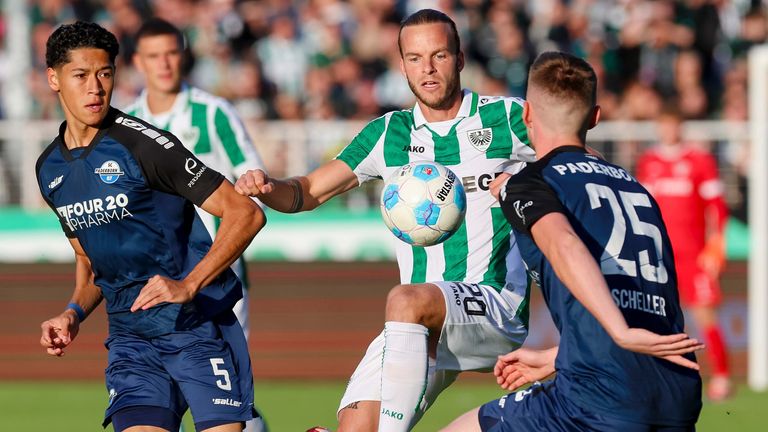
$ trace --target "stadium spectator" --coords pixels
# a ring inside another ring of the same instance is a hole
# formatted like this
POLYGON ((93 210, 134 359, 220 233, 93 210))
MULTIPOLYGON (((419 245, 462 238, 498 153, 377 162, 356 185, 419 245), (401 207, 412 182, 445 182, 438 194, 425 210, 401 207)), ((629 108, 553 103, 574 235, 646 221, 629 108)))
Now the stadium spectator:
POLYGON ((596 102, 596 75, 588 63, 568 54, 553 52, 541 54, 531 67, 523 117, 538 159, 510 178, 504 173, 491 186, 512 226, 530 276, 537 281, 560 334, 559 346, 541 352, 524 348, 500 357, 494 372, 503 388, 513 390, 525 383, 535 382, 557 372, 556 377, 486 404, 462 416, 444 430, 454 432, 527 430, 612 431, 693 430, 701 409, 701 381, 693 352, 703 346, 683 333, 684 322, 677 295, 672 249, 660 213, 648 192, 621 168, 589 155, 585 148, 586 132, 597 124, 600 112, 596 102), (633 227, 624 236, 624 225, 633 227), (622 238, 616 241, 619 226, 622 238))
POLYGON ((75 252, 75 289, 63 313, 43 322, 40 342, 50 356, 62 356, 77 336, 81 324, 105 298, 109 327, 107 346, 109 358, 105 374, 110 401, 104 417, 104 427, 111 423, 116 431, 139 427, 176 431, 187 408, 192 407, 197 430, 238 431, 253 417, 253 385, 247 343, 231 307, 243 296, 239 280, 229 268, 265 223, 263 213, 253 201, 243 198, 222 175, 206 167, 173 136, 110 107, 118 45, 116 37, 96 23, 79 22, 59 27, 48 39, 46 54, 48 84, 57 95, 66 116, 58 135, 37 160, 36 173, 41 194, 56 215, 75 252), (222 219, 214 242, 195 213, 193 203, 222 219))
MULTIPOLYGON (((708 0, 645 0, 626 2, 603 0, 554 0, 546 2, 486 2, 466 0, 439 3, 460 26, 467 56, 467 71, 480 71, 467 75, 467 82, 478 88, 491 84, 506 83, 508 95, 519 95, 524 88, 528 63, 540 51, 557 48, 586 58, 604 72, 604 88, 618 98, 638 80, 658 91, 664 102, 681 98, 699 118, 712 118, 719 110, 724 75, 734 60, 745 57, 748 48, 765 41, 768 27, 764 6, 708 0), (693 50, 700 58, 700 88, 686 88, 681 96, 674 84, 679 74, 674 69, 679 51, 693 50)), ((53 25, 77 19, 94 19, 116 31, 122 46, 133 47, 132 35, 141 17, 159 16, 185 31, 194 59, 189 83, 219 96, 228 97, 230 77, 239 64, 256 60, 267 81, 277 84, 277 94, 286 93, 302 106, 298 111, 307 113, 326 108, 300 94, 313 67, 333 67, 337 63, 356 63, 364 82, 361 89, 350 89, 347 82, 333 94, 334 118, 363 118, 355 108, 358 103, 379 114, 389 111, 394 102, 405 108, 412 102, 405 97, 368 99, 370 82, 377 88, 398 70, 389 60, 391 47, 380 43, 403 16, 421 7, 421 1, 349 2, 338 0, 295 2, 169 0, 161 2, 114 0, 107 2, 41 1, 31 2, 32 26, 53 25)), ((139 92, 131 65, 122 66, 117 98, 123 103, 139 92)))
POLYGON ((518 169, 521 161, 532 161, 532 153, 521 120, 521 99, 485 96, 461 88, 460 73, 465 63, 454 22, 442 12, 425 8, 409 16, 401 25, 398 43, 401 54, 400 66, 418 103, 412 109, 393 111, 370 122, 338 157, 305 176, 282 180, 271 178, 260 170, 249 171, 237 181, 237 191, 259 197, 267 206, 282 212, 308 211, 368 181, 390 177, 400 166, 412 161, 436 161, 448 166, 469 184, 465 228, 442 244, 424 248, 398 244, 397 253, 402 282, 391 290, 386 301, 384 330, 371 344, 349 382, 339 408, 339 431, 406 431, 414 425, 441 392, 453 382, 461 370, 489 371, 499 353, 521 346, 526 336, 528 282, 513 238, 486 185, 497 174, 518 169), (471 132, 481 132, 489 141, 471 140, 471 132))
POLYGON ((727 209, 723 196, 723 188, 719 178, 716 160, 708 153, 681 139, 681 117, 675 106, 667 106, 658 118, 659 144, 641 156, 637 166, 637 179, 644 184, 657 201, 662 213, 673 248, 681 301, 692 314, 695 322, 707 346, 706 351, 713 373, 708 385, 707 394, 712 401, 720 401, 728 397, 732 391, 726 344, 717 315, 717 307, 721 301, 721 293, 718 280, 725 262, 725 228, 727 220, 727 209))

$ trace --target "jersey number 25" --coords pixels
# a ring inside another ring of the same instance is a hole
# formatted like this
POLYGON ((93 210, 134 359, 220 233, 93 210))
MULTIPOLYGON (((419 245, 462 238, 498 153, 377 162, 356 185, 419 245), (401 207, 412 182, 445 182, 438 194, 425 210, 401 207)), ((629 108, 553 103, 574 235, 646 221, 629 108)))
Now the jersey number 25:
POLYGON ((606 186, 588 182, 585 186, 593 210, 602 207, 602 199, 607 201, 613 214, 614 219, 611 234, 601 256, 600 263, 603 274, 610 275, 626 275, 632 277, 637 277, 638 262, 630 259, 624 259, 619 257, 624 247, 627 225, 624 212, 628 215, 632 231, 636 235, 650 237, 653 241, 655 248, 655 255, 658 260, 657 266, 651 263, 648 249, 637 252, 641 277, 647 281, 665 284, 668 279, 668 273, 662 260, 662 235, 658 227, 650 223, 641 221, 636 211, 635 207, 652 207, 648 194, 622 191, 618 191, 618 198, 614 190, 606 186))

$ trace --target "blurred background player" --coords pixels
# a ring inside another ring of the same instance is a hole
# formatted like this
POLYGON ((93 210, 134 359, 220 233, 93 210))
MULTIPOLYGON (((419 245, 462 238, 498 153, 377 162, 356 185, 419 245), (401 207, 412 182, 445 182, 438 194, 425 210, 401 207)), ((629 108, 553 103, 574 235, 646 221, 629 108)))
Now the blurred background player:
MULTIPOLYGON (((159 18, 152 18, 145 22, 136 34, 136 50, 133 57, 133 64, 145 79, 146 87, 132 105, 126 108, 127 113, 143 119, 161 129, 169 131, 179 138, 186 148, 194 154, 207 166, 217 171, 233 182, 249 168, 263 168, 263 164, 234 108, 226 100, 184 83, 184 65, 188 58, 185 48, 185 40, 181 31, 170 23, 159 18)), ((243 298, 234 306, 234 311, 243 329, 247 341, 249 333, 248 278, 245 259, 241 257, 231 266, 243 285, 243 298)), ((221 220, 198 207, 198 213, 213 238, 221 220)), ((248 423, 247 432, 258 432, 267 430, 261 416, 248 423)))
POLYGON ((683 333, 684 321, 678 298, 671 247, 660 212, 649 193, 623 169, 587 153, 585 146, 586 134, 599 121, 600 109, 596 104, 597 77, 591 66, 579 57, 557 52, 545 52, 536 59, 531 68, 523 117, 538 159, 510 178, 499 194, 503 212, 511 223, 529 273, 537 281, 561 337, 559 346, 539 353, 523 349, 501 357, 495 371, 504 387, 514 387, 530 379, 537 380, 557 371, 555 379, 506 396, 463 415, 445 430, 453 432, 530 430, 565 431, 693 431, 701 409, 701 381, 693 352, 703 346, 683 333))
POLYGON ((717 307, 721 301, 721 292, 718 280, 725 261, 724 233, 728 215, 716 161, 713 156, 691 143, 684 142, 681 138, 681 116, 675 106, 667 105, 657 120, 659 143, 641 156, 637 165, 637 178, 653 195, 661 209, 674 251, 681 300, 691 313, 707 347, 706 351, 713 373, 708 385, 707 396, 714 401, 720 401, 728 397, 732 391, 726 345, 718 320, 717 307))
POLYGON ((488 187, 495 175, 519 168, 520 162, 534 160, 521 116, 522 100, 513 98, 481 96, 460 86, 460 73, 465 63, 455 23, 442 12, 425 8, 412 14, 402 22, 398 41, 401 55, 401 70, 418 102, 412 109, 390 112, 370 122, 337 157, 306 176, 283 180, 271 179, 261 170, 249 171, 237 181, 238 191, 260 198, 268 207, 284 212, 310 211, 337 195, 373 179, 387 178, 401 166, 412 161, 435 161, 447 166, 462 180, 467 194, 466 222, 445 243, 426 248, 397 244, 397 256, 402 282, 390 291, 386 303, 384 331, 372 342, 350 380, 339 408, 339 431, 406 431, 416 423, 442 390, 451 384, 461 370, 490 371, 500 353, 520 347, 527 334, 528 306, 528 282, 511 229, 488 187))
MULTIPOLYGON (((146 87, 132 105, 128 106, 125 111, 177 136, 186 147, 207 166, 217 171, 233 182, 249 168, 263 168, 263 164, 240 119, 235 110, 227 101, 184 82, 184 66, 187 59, 184 37, 180 30, 165 20, 153 18, 145 22, 135 36, 136 48, 132 63, 145 79, 146 87)), ((231 266, 243 283, 243 299, 237 303, 234 310, 247 337, 249 332, 248 309, 248 281, 245 260, 241 257, 231 266)), ((219 224, 218 218, 198 208, 198 213, 213 237, 219 224)))
POLYGON ((50 355, 61 356, 78 333, 80 323, 105 299, 109 325, 106 383, 110 399, 104 418, 104 426, 112 423, 115 430, 178 430, 184 412, 191 407, 197 430, 238 431, 253 415, 253 384, 247 343, 232 308, 242 295, 241 283, 229 268, 265 223, 263 212, 253 201, 243 198, 222 175, 205 166, 168 132, 162 132, 111 107, 118 43, 114 35, 95 23, 78 22, 60 27, 47 39, 46 54, 48 86, 58 95, 65 118, 58 135, 39 157, 36 170, 40 193, 56 215, 76 254, 75 288, 70 302, 62 313, 42 323, 41 343, 50 355), (220 229, 212 242, 192 204, 221 217, 220 229))

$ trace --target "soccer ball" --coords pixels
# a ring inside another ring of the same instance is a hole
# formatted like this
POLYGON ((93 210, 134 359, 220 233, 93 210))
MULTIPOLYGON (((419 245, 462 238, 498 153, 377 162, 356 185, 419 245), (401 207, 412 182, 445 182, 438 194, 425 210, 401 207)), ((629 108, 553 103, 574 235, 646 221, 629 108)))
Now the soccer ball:
POLYGON ((466 195, 463 187, 454 173, 439 163, 433 162, 415 162, 402 166, 387 180, 382 191, 380 206, 385 224, 396 237, 409 244, 417 246, 429 246, 441 243, 450 237, 463 222, 466 209, 466 195))

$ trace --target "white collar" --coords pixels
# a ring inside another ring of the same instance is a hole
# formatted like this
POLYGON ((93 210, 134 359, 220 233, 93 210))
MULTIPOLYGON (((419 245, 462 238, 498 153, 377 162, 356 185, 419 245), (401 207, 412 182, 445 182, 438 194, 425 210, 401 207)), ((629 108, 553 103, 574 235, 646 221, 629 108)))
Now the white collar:
POLYGON ((145 117, 153 117, 157 115, 161 116, 167 114, 179 112, 183 111, 188 104, 190 89, 189 85, 185 83, 182 83, 179 93, 178 93, 170 110, 162 113, 153 114, 148 106, 147 97, 147 92, 146 87, 141 93, 140 97, 141 109, 145 117))
MULTIPOLYGON (((461 118, 465 118, 471 115, 473 96, 471 91, 467 89, 463 89, 462 102, 456 116, 453 120, 461 118)), ((414 126, 417 129, 424 125, 429 123, 424 116, 419 104, 417 102, 413 109, 414 126)))

